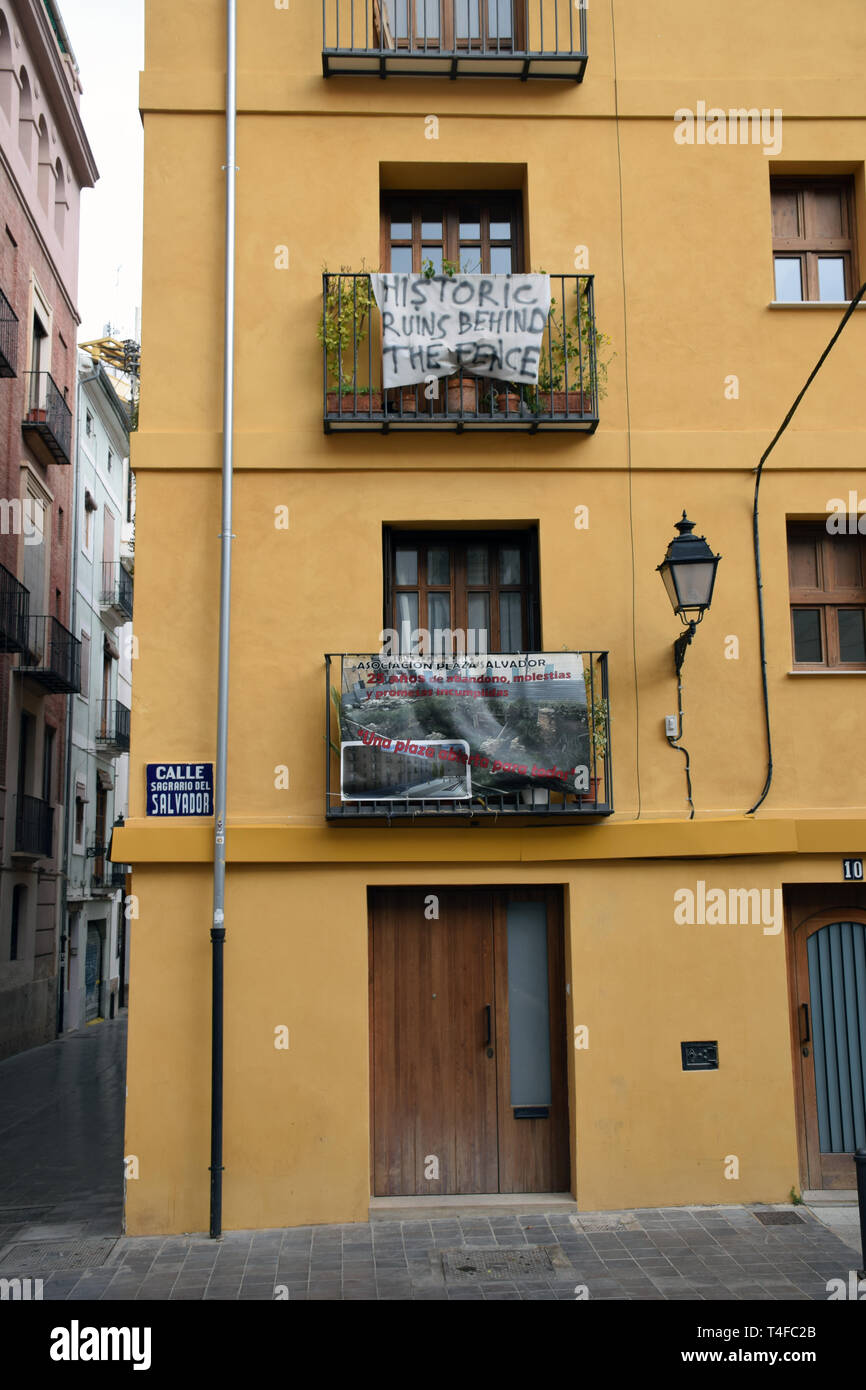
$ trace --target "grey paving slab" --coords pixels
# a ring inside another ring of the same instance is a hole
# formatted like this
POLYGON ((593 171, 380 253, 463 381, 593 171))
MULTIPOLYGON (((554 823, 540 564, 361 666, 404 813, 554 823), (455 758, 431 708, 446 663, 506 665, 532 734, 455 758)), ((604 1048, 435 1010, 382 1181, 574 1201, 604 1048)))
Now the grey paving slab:
POLYGON ((532 1209, 420 1218, 416 1209, 409 1218, 260 1231, 231 1231, 214 1243, 206 1235, 122 1237, 123 1127, 126 1017, 0 1062, 0 1251, 26 1240, 62 1241, 100 1236, 120 1237, 105 1264, 92 1269, 43 1271, 45 1300, 114 1301, 272 1300, 280 1286, 292 1301, 574 1301, 574 1285, 585 1284, 591 1300, 801 1301, 826 1299, 827 1280, 847 1276, 858 1261, 851 1210, 835 1218, 798 1206, 796 1226, 763 1226, 754 1213, 769 1207, 652 1208, 598 1214, 532 1209), (442 1249, 525 1250, 536 1245, 559 1247, 558 1267, 544 1277, 458 1283, 444 1277, 442 1249))

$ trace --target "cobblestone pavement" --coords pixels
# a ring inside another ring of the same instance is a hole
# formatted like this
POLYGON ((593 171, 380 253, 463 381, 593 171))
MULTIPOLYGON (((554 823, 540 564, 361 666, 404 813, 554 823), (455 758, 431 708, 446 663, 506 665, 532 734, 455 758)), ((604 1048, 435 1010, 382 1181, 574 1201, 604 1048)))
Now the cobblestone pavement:
POLYGON ((0 1278, 41 1278, 47 1300, 467 1300, 743 1300, 826 1300, 829 1279, 849 1280, 859 1255, 806 1207, 706 1207, 647 1209, 616 1213, 493 1211, 419 1220, 388 1217, 365 1223, 229 1233, 216 1243, 203 1235, 121 1238, 125 1017, 0 1062, 0 1278))

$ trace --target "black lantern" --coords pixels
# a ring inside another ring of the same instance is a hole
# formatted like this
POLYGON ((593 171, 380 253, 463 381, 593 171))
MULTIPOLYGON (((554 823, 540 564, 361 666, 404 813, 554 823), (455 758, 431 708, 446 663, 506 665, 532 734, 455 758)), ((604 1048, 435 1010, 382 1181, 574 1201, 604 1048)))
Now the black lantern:
POLYGON ((697 626, 711 603, 717 569, 721 556, 713 554, 704 537, 693 536, 694 526, 683 511, 682 520, 676 523, 677 536, 670 542, 663 562, 657 568, 661 575, 673 608, 688 629, 675 643, 675 655, 677 674, 681 669, 685 651, 693 637, 697 626))

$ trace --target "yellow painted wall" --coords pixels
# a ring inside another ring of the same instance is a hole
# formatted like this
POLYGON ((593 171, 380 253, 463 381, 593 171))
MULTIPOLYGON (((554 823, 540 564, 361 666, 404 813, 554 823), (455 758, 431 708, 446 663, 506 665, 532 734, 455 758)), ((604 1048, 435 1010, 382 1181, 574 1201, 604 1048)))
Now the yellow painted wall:
MULTIPOLYGON (((569 1037, 577 1024, 589 1028, 589 1044, 572 1055, 569 1102, 576 1143, 575 1193, 582 1210, 697 1202, 783 1201, 799 1185, 785 963, 786 937, 755 922, 737 925, 679 925, 673 895, 683 887, 780 889, 785 882, 833 882, 836 862, 815 856, 747 858, 532 864, 420 864, 245 866, 231 869, 227 902, 225 1096, 225 1225, 234 1228, 365 1220, 369 1198, 368 1145, 367 887, 417 885, 419 897, 447 884, 558 884, 565 889, 570 972, 569 1037), (721 1063, 718 1072, 686 1073, 681 1070, 680 1042, 717 1039, 721 1063), (289 1027, 289 1050, 274 1048, 275 1028, 289 1027), (731 1155, 739 1162, 739 1179, 724 1176, 731 1155)), ((209 1142, 209 873, 205 865, 192 869, 145 868, 136 873, 135 974, 131 1008, 126 1152, 139 1159, 139 1179, 127 1183, 127 1219, 131 1232, 204 1229, 207 1224, 209 1142)))
MULTIPOLYGON (((574 1018, 591 1026, 591 1049, 572 1058, 577 1195, 582 1208, 694 1201, 783 1200, 798 1180, 784 939, 751 928, 673 927, 672 892, 700 877, 717 887, 840 881, 839 858, 866 845, 866 762, 860 716, 864 675, 791 675, 785 517, 823 517, 831 497, 865 496, 864 311, 858 311, 771 460, 761 489, 761 519, 776 780, 757 818, 744 818, 765 777, 751 516, 754 467, 841 316, 831 308, 773 309, 769 172, 836 168, 856 175, 860 268, 866 268, 862 0, 836 0, 817 34, 807 0, 735 0, 714 18, 682 0, 659 6, 603 1, 589 11, 589 63, 584 84, 321 78, 320 6, 300 0, 288 9, 240 6, 237 373, 227 919, 225 1224, 229 1227, 365 1219, 368 1195, 366 886, 376 883, 563 883, 568 889, 574 1018), (538 523, 543 648, 609 649, 615 817, 598 827, 365 830, 324 826, 324 652, 375 650, 382 622, 382 524, 475 522, 538 523), (596 435, 325 436, 321 426, 320 271, 379 263, 379 186, 435 182, 525 187, 530 265, 573 274, 575 247, 588 246, 599 324, 617 351, 596 435), (712 607, 686 660, 685 704, 698 822, 687 824, 682 758, 663 739, 663 718, 677 707, 670 649, 679 628, 655 572, 683 506, 723 557, 712 607), (673 111, 697 103, 783 110, 783 151, 773 160, 758 147, 682 147, 673 140, 673 111), (678 1043, 718 1036, 723 1064, 717 1074, 682 1074, 678 1043), (738 1184, 721 1176, 726 1153, 741 1158, 738 1184), (290 1052, 273 1049, 273 1028, 290 1027, 290 1052), (440 116, 439 140, 424 139, 428 114, 440 116), (290 507, 289 531, 274 527, 274 508, 290 507), (574 529, 577 505, 590 507, 589 530, 574 529), (728 374, 739 376, 739 400, 724 399, 728 374), (276 248, 286 245, 290 270, 274 269, 276 248), (276 790, 275 768, 286 764, 291 786, 276 790), (724 658, 729 636, 740 638, 739 660, 724 658)), ((130 1232, 201 1229, 208 1223, 210 824, 160 825, 144 818, 144 764, 167 759, 212 760, 215 749, 222 357, 223 59, 222 0, 147 0, 147 67, 141 83, 146 155, 142 421, 132 451, 137 482, 134 694, 129 827, 115 835, 115 856, 135 866, 127 1149, 141 1160, 126 1194, 130 1232)))

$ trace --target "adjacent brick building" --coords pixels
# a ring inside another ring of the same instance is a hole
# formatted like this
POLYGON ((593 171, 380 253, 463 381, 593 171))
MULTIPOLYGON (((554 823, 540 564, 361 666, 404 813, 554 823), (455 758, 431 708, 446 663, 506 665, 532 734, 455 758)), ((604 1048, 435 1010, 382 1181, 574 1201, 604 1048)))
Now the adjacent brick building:
POLYGON ((79 200, 81 188, 93 186, 98 173, 78 111, 81 89, 77 66, 56 6, 40 0, 18 0, 0 6, 0 372, 0 630, 0 1057, 55 1036, 63 883, 62 855, 68 695, 79 688, 80 645, 69 630, 71 542, 74 531, 74 466, 79 200))

